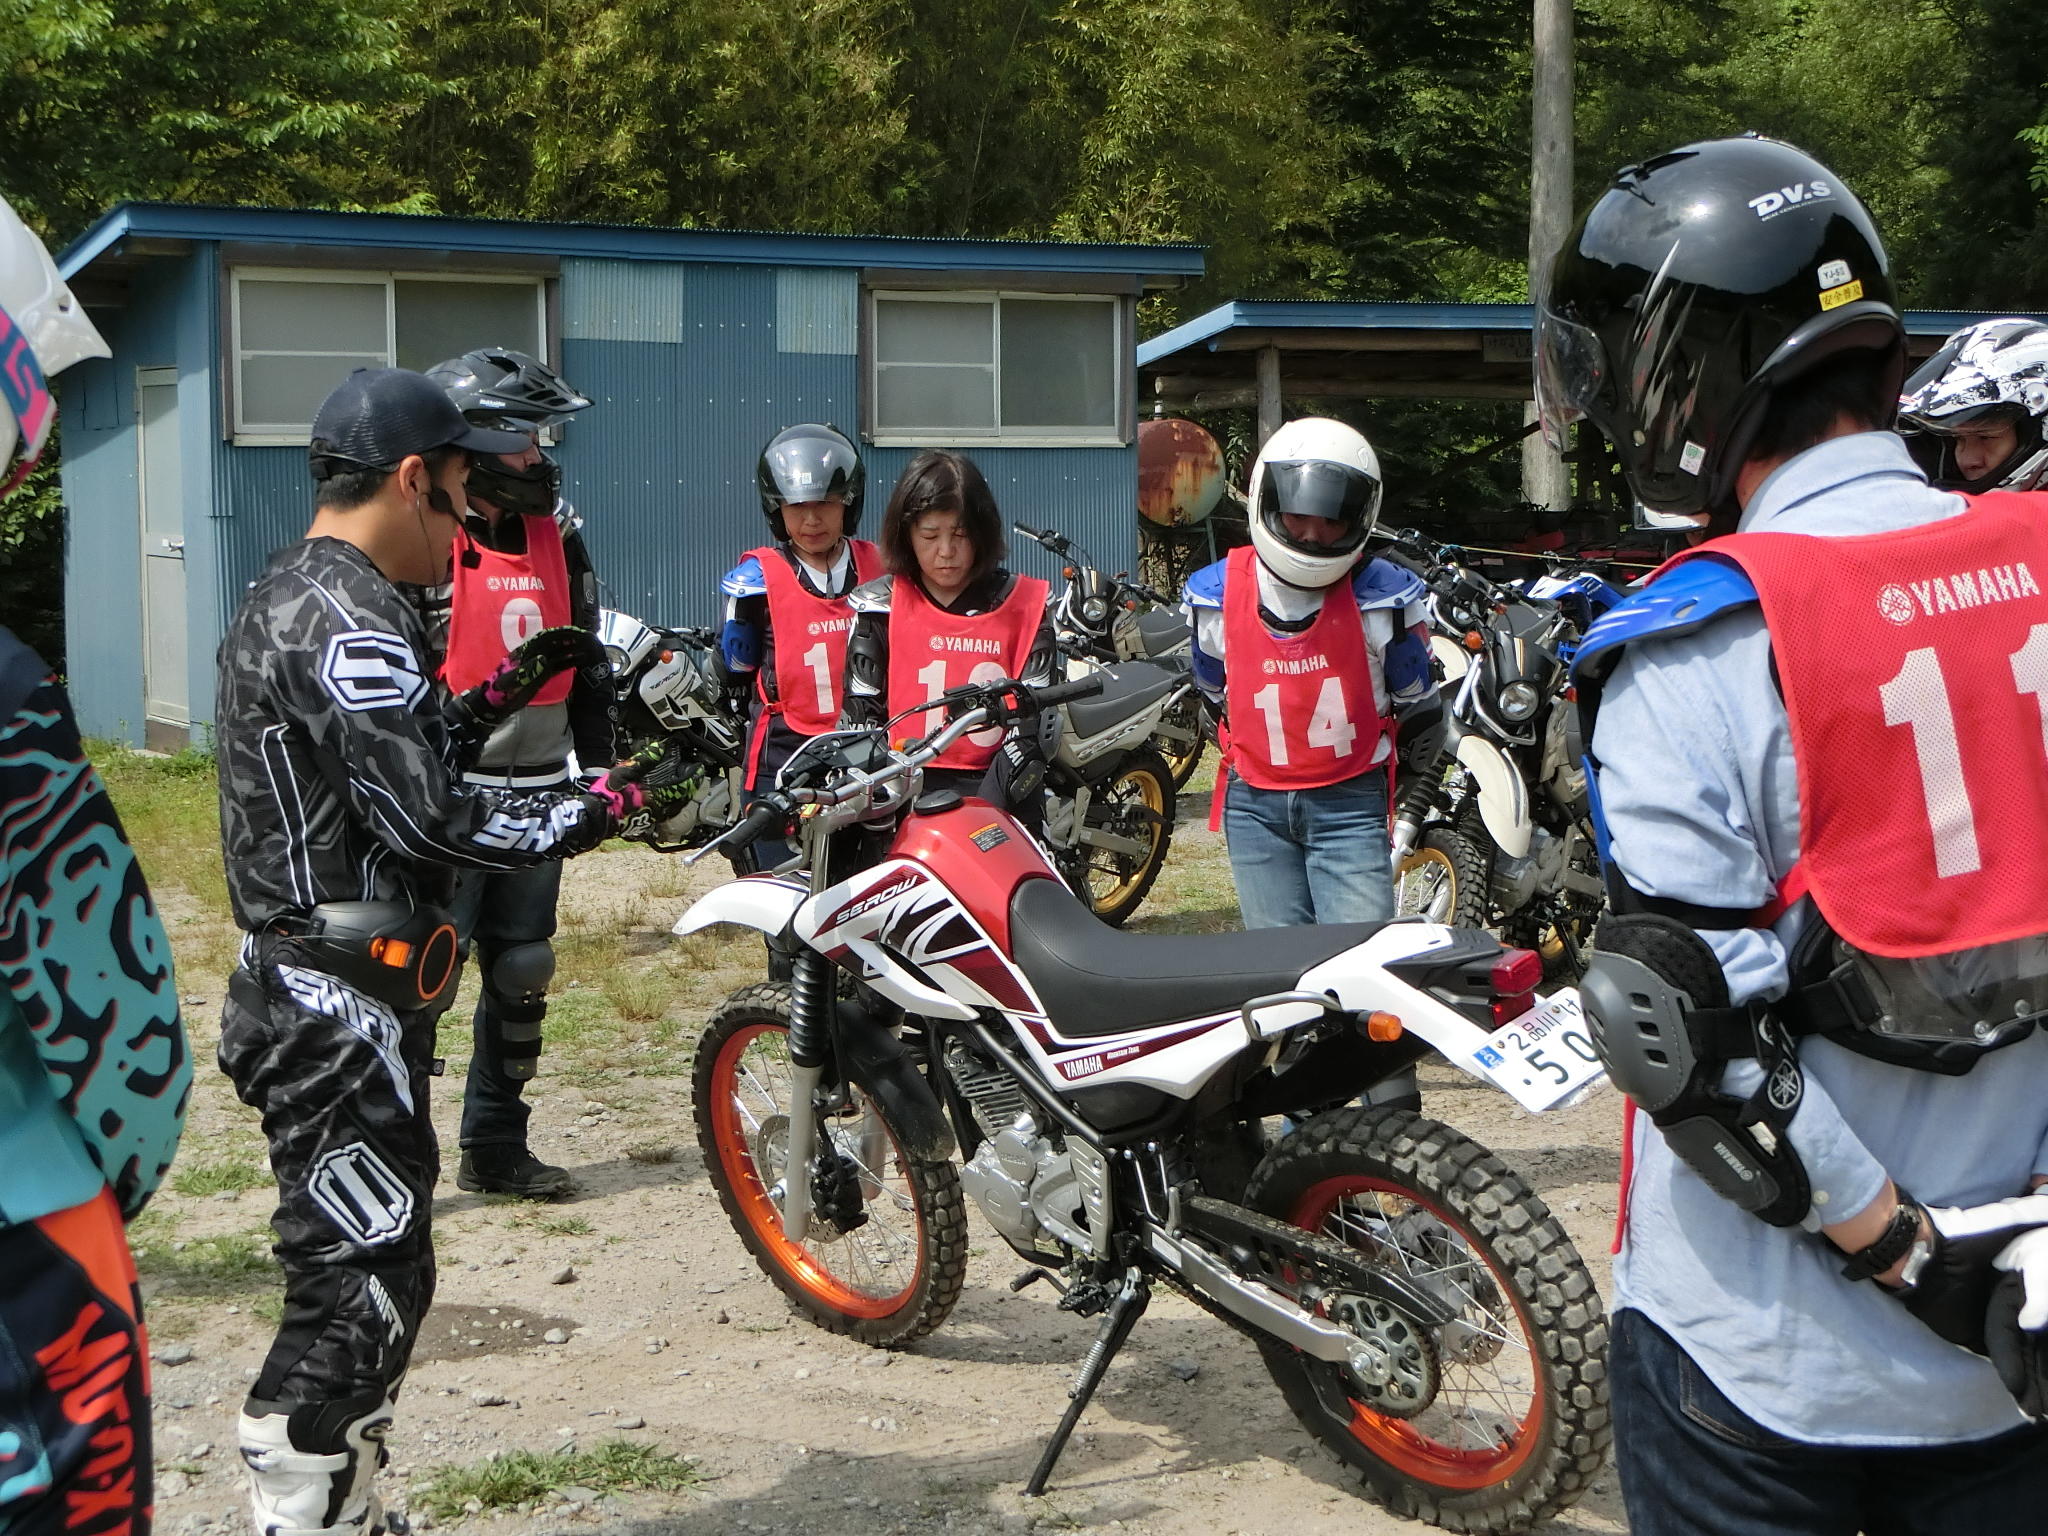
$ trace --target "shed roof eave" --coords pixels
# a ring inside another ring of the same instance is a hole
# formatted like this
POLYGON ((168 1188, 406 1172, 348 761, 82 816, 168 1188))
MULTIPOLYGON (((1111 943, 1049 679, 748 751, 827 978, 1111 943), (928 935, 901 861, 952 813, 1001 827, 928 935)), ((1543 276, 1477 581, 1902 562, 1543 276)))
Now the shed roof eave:
POLYGON ((1180 245, 1089 244, 1074 242, 812 234, 463 218, 423 215, 127 202, 112 208, 63 252, 57 266, 68 281, 129 236, 161 236, 201 240, 445 250, 458 249, 634 260, 687 260, 794 266, 999 269, 1132 275, 1150 279, 1195 278, 1205 271, 1205 247, 1180 245))

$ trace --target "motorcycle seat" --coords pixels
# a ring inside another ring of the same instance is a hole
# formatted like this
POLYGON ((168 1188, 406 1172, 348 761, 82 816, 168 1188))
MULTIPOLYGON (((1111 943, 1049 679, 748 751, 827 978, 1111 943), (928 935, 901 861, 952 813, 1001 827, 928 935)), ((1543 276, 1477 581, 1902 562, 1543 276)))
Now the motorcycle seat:
POLYGON ((1252 998, 1295 989, 1303 972, 1369 938, 1382 924, 1327 925, 1194 935, 1129 934, 1105 925, 1061 883, 1050 879, 1026 880, 1013 895, 1010 910, 1011 952, 1060 1034, 1070 1037, 1102 1036, 1233 1011, 1252 998))
POLYGON ((1155 608, 1136 615, 1136 625, 1148 656, 1164 655, 1187 643, 1190 631, 1187 622, 1177 611, 1166 608, 1155 608))
POLYGON ((1066 707, 1073 731, 1084 738, 1108 729, 1166 695, 1183 681, 1176 673, 1151 663, 1132 661, 1101 668, 1098 674, 1105 680, 1101 693, 1069 702, 1066 707))

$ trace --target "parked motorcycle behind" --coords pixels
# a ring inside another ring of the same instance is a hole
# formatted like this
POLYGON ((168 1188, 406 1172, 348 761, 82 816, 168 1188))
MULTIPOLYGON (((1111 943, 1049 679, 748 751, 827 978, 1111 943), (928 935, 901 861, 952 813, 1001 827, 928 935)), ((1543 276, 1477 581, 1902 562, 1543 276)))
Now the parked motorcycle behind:
POLYGON ((706 628, 660 629, 621 611, 607 608, 600 613, 599 638, 612 665, 619 717, 621 759, 656 741, 669 741, 681 763, 701 766, 702 786, 683 808, 661 823, 629 822, 621 835, 664 852, 700 848, 730 829, 738 818, 742 797, 745 721, 735 714, 724 687, 715 634, 706 628))
POLYGON ((1170 701, 1153 740, 1168 765, 1176 791, 1187 786, 1206 748, 1216 742, 1216 718, 1192 681, 1192 632, 1176 601, 1126 574, 1109 576, 1094 566, 1084 550, 1061 534, 1017 522, 1012 530, 1034 541, 1061 560, 1065 585, 1053 608, 1056 633, 1066 654, 1100 662, 1143 660, 1188 674, 1189 686, 1170 701))
POLYGON ((1446 676, 1445 753, 1437 765, 1411 774, 1398 793, 1392 827, 1398 910, 1464 925, 1493 927, 1511 943, 1538 950, 1550 977, 1575 977, 1582 971, 1604 895, 1583 764, 1584 751, 1567 663, 1581 631, 1575 615, 1597 616, 1622 596, 1593 573, 1552 574, 1521 590, 1496 584, 1460 563, 1456 546, 1438 544, 1411 530, 1392 530, 1394 545, 1429 583, 1434 653, 1446 676))
POLYGON ((1073 707, 1101 676, 1035 689, 1004 680, 947 694, 953 718, 931 738, 891 752, 886 731, 840 733, 811 741, 730 841, 796 828, 805 875, 742 878, 699 899, 675 926, 681 935, 723 922, 755 927, 795 955, 791 982, 741 989, 714 1014, 697 1049, 694 1088, 699 1141, 721 1204, 761 1268, 813 1322, 880 1348, 902 1348, 942 1325, 960 1296, 968 1255, 964 1195, 1030 1266, 1011 1287, 1048 1282, 1065 1311, 1102 1320, 1065 1411, 1025 1489, 1036 1495, 1157 1282, 1170 1283, 1252 1338, 1289 1408, 1393 1510, 1463 1532, 1518 1531, 1571 1505, 1597 1473, 1609 1442, 1603 1309, 1583 1261, 1529 1182, 1472 1139, 1435 1119, 1347 1102, 1431 1050, 1536 1114, 1572 1103, 1605 1081, 1571 992, 1536 999, 1541 962, 1483 935, 1416 921, 1182 936, 1122 935, 1096 922, 1012 819, 950 789, 921 794, 923 767, 962 734, 1073 707), (1261 1121, 1281 1114, 1300 1123, 1268 1146, 1261 1121))
POLYGON ((1131 582, 1104 575, 1064 536, 1018 523, 1012 527, 1062 558, 1065 587, 1053 603, 1053 621, 1069 677, 1101 672, 1105 686, 1091 697, 1059 707, 1060 727, 1047 738, 1043 836, 1063 877, 1103 921, 1119 927, 1135 913, 1155 882, 1168 853, 1177 807, 1173 771, 1159 744, 1169 716, 1195 694, 1185 624, 1169 614, 1179 633, 1136 611, 1131 582))

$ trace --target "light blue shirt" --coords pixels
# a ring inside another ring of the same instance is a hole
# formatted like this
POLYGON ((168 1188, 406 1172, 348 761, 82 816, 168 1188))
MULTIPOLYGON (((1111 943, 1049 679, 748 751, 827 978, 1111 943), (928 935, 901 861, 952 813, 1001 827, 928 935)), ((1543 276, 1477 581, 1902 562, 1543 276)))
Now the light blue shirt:
MULTIPOLYGON (((1842 1255, 1813 1229, 1850 1217, 1879 1195, 1887 1174, 1926 1204, 1973 1205, 2024 1192, 2033 1173, 2048 1172, 2048 1033, 2039 1032, 1955 1077, 1885 1065, 1814 1037, 1800 1043, 1807 1090, 1789 1131, 1814 1188, 1806 1230, 1772 1228, 1716 1195, 1673 1155, 1646 1116, 1637 1117, 1628 1238, 1615 1267, 1616 1307, 1637 1307, 1666 1330, 1740 1409, 1777 1433, 1823 1445, 1915 1446, 1984 1438, 2025 1422, 1987 1361, 1939 1338, 1876 1285, 1841 1279, 1842 1255)), ((1722 909, 1763 906, 1799 855, 1798 785, 1788 718, 1771 676, 1769 643, 1759 608, 1746 607, 1691 633, 1630 644, 1603 690, 1593 743, 1613 857, 1632 885, 1646 894, 1722 909)), ((1751 497, 1740 528, 1833 536, 1906 528, 1961 513, 1962 498, 1932 490, 1895 434, 1868 433, 1830 440, 1780 466, 1751 497)), ((1787 983, 1787 953, 1806 917, 1802 909, 1766 929, 1703 934, 1721 959, 1734 1001, 1781 995, 1787 983)), ((1753 1060, 1728 1067, 1723 1087, 1747 1096, 1761 1079, 1753 1060)), ((1815 570, 1815 596, 1825 593, 1826 570, 1815 570)))

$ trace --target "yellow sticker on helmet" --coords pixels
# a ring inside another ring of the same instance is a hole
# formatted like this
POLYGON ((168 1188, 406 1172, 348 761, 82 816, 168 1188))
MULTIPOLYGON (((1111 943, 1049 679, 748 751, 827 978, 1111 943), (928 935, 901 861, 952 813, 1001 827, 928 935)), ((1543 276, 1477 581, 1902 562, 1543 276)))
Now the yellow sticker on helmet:
POLYGON ((1863 297, 1864 287, 1859 279, 1833 288, 1822 291, 1819 297, 1822 310, 1829 311, 1863 297))

